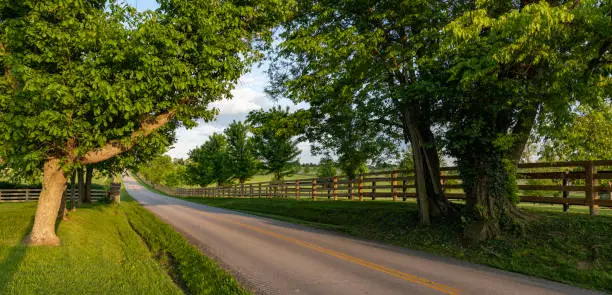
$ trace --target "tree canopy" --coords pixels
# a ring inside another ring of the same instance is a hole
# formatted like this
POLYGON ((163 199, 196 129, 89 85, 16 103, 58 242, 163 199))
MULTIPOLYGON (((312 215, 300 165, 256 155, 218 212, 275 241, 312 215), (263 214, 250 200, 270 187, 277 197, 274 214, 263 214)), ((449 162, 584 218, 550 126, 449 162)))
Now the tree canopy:
POLYGON ((224 131, 228 143, 227 152, 229 156, 233 173, 233 178, 238 179, 240 183, 244 183, 248 179, 255 175, 258 172, 259 164, 255 156, 254 146, 252 138, 248 137, 248 126, 241 122, 234 121, 224 131))
POLYGON ((213 133, 205 143, 189 152, 189 159, 186 170, 187 176, 190 182, 201 186, 206 186, 213 183, 220 185, 229 183, 234 176, 233 171, 232 160, 228 152, 228 145, 226 137, 222 134, 218 133, 213 133))
MULTIPOLYGON (((514 170, 528 140, 538 123, 546 122, 559 127, 577 105, 592 106, 610 97, 612 27, 609 1, 491 1, 487 0, 465 1, 310 1, 298 1, 298 13, 285 24, 275 62, 270 70, 273 83, 269 93, 310 103, 321 123, 328 123, 348 104, 351 115, 341 119, 344 125, 356 119, 378 134, 384 130, 397 130, 411 146, 421 223, 428 224, 433 217, 462 215, 471 225, 465 233, 477 239, 496 236, 504 226, 511 226, 526 216, 512 204, 516 200, 514 170), (458 207, 449 203, 440 187, 440 146, 458 163, 468 204, 459 212, 458 207)), ((365 135, 369 130, 357 130, 365 135)))
POLYGON ((296 115, 292 115, 288 108, 275 107, 267 111, 263 110, 251 111, 248 116, 247 122, 251 125, 251 129, 253 134, 253 143, 255 147, 255 152, 262 164, 263 169, 269 173, 273 174, 275 180, 279 180, 288 175, 295 173, 299 167, 299 163, 297 158, 300 152, 297 147, 298 141, 296 137, 303 131, 305 122, 300 117, 302 113, 296 115))
POLYGON ((228 97, 237 80, 260 55, 258 49, 271 41, 270 29, 291 10, 292 2, 276 0, 256 1, 160 0, 160 9, 140 13, 130 6, 104 1, 53 0, 49 1, 9 0, 0 2, 0 88, 0 135, 3 139, 0 155, 11 167, 35 169, 44 164, 43 192, 40 199, 32 233, 29 238, 30 244, 58 244, 59 240, 54 232, 54 223, 65 182, 64 167, 101 162, 132 148, 137 142, 163 126, 195 126, 195 118, 212 119, 216 112, 207 106, 210 102, 228 97))

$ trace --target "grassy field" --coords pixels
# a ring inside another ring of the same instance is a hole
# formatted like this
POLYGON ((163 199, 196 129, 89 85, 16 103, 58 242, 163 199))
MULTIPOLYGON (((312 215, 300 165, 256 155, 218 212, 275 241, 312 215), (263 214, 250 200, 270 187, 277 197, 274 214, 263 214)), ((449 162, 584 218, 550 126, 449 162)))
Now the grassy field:
POLYGON ((428 228, 417 226, 417 208, 414 202, 397 203, 372 201, 368 202, 287 200, 273 199, 216 199, 188 198, 189 201, 235 210, 341 232, 356 237, 380 241, 413 249, 421 250, 485 265, 584 287, 612 292, 612 231, 612 214, 610 210, 601 209, 601 216, 591 217, 587 215, 588 208, 572 207, 573 213, 562 214, 560 206, 538 205, 521 205, 526 210, 541 217, 520 232, 510 233, 503 237, 480 244, 473 244, 463 239, 461 225, 456 223, 442 222, 428 228))
POLYGON ((188 244, 178 233, 143 208, 123 192, 121 205, 117 208, 106 204, 86 205, 69 214, 69 220, 59 223, 57 232, 62 241, 62 247, 25 247, 20 243, 32 226, 36 203, 0 203, 0 294, 181 294, 185 291, 191 294, 246 294, 247 292, 238 286, 234 279, 196 249, 188 244))

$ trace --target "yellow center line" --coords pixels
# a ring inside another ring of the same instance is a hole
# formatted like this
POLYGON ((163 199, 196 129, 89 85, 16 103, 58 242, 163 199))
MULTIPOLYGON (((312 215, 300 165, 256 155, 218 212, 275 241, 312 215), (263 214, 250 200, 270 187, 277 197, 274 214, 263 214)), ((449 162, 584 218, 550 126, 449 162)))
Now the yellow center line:
POLYGON ((450 295, 456 295, 460 294, 460 290, 436 282, 381 265, 368 261, 340 252, 330 249, 311 243, 287 236, 267 230, 251 225, 221 217, 214 216, 213 218, 234 224, 243 227, 247 228, 266 235, 282 240, 302 246, 313 250, 322 253, 350 262, 393 276, 400 278, 407 281, 425 286, 450 295))

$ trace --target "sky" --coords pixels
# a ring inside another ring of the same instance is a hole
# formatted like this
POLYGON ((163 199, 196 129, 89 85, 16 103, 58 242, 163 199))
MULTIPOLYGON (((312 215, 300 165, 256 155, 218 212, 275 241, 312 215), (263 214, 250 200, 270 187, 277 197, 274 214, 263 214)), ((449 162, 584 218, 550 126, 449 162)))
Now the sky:
MULTIPOLYGON (((180 128, 177 131, 177 141, 167 153, 169 155, 174 158, 187 158, 190 150, 204 143, 211 134, 221 132, 234 120, 239 121, 244 121, 249 111, 263 108, 266 109, 279 105, 284 107, 287 106, 294 110, 300 108, 308 108, 306 104, 295 105, 291 101, 284 99, 275 101, 267 96, 264 90, 269 81, 266 71, 267 65, 263 64, 261 65, 254 65, 249 72, 241 78, 232 93, 233 99, 214 102, 213 106, 218 108, 220 112, 216 120, 208 123, 200 122, 198 126, 190 129, 180 128)), ((320 157, 311 155, 310 148, 310 143, 302 142, 297 146, 301 150, 300 163, 318 163, 320 157)), ((151 9, 155 9, 159 6, 155 0, 125 0, 125 2, 135 7, 140 11, 151 9)))

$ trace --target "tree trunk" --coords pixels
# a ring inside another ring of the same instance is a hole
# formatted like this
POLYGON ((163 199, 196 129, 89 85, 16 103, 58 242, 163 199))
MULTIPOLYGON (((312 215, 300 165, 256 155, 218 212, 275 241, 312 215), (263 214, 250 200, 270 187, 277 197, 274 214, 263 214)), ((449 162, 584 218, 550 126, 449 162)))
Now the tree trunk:
POLYGON ((92 197, 91 192, 92 186, 91 188, 93 173, 93 167, 89 166, 88 165, 86 169, 85 188, 85 202, 88 203, 92 203, 92 197))
POLYGON ((430 225, 432 217, 448 216, 453 210, 452 206, 444 194, 440 181, 440 161, 437 151, 435 139, 428 123, 430 121, 423 118, 414 110, 407 108, 403 112, 404 137, 410 143, 413 154, 415 173, 415 183, 419 212, 419 221, 421 225, 430 225))
POLYGON ((71 193, 70 191, 71 197, 71 211, 76 211, 77 204, 76 191, 76 170, 73 170, 71 177, 71 193))
POLYGON ((78 187, 79 201, 80 203, 84 203, 86 202, 85 195, 85 169, 82 167, 81 166, 78 170, 78 187))
POLYGON ((515 205, 517 201, 517 189, 515 173, 516 166, 511 159, 505 159, 501 157, 482 156, 473 158, 473 162, 459 162, 460 171, 466 196, 466 208, 473 219, 471 224, 465 228, 465 236, 474 241, 483 241, 500 235, 504 228, 515 226, 517 221, 529 219, 529 217, 518 209, 515 205))
POLYGON ((66 182, 66 178, 60 164, 60 159, 49 159, 44 163, 43 180, 43 186, 38 203, 33 227, 30 235, 26 238, 25 243, 31 245, 48 245, 57 246, 61 243, 55 232, 55 225, 63 194, 65 190, 66 182))
POLYGON ((67 194, 63 192, 62 197, 60 204, 60 207, 57 218, 60 220, 66 220, 66 210, 67 194))

